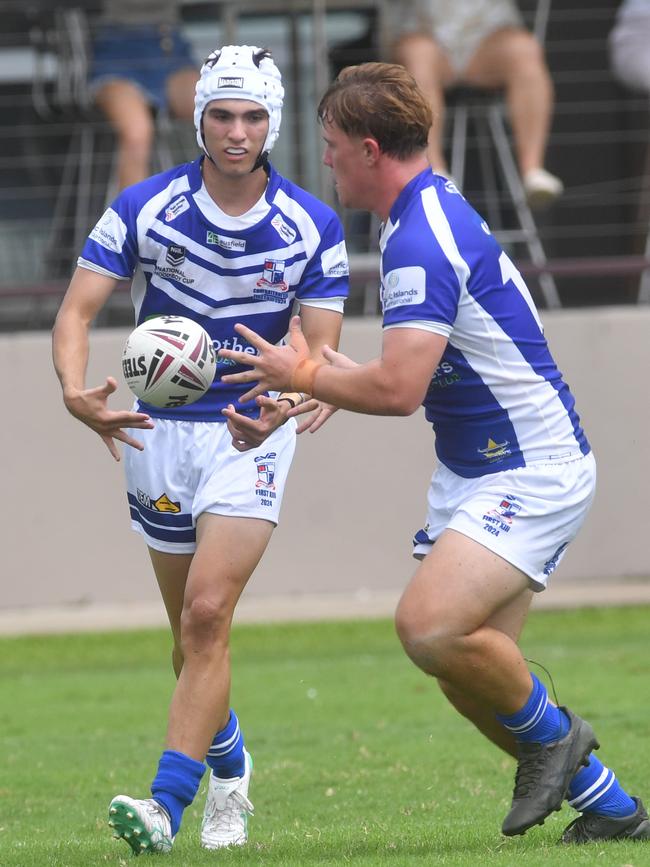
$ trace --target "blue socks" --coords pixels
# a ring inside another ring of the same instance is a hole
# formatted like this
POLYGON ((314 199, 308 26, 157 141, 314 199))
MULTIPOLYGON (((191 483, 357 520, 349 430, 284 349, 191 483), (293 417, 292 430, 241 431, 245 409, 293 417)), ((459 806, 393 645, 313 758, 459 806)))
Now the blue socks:
POLYGON ((589 766, 581 768, 576 774, 570 784, 567 797, 569 804, 577 811, 615 817, 625 817, 633 814, 636 809, 636 804, 633 800, 621 787, 612 771, 603 765, 593 752, 589 758, 589 766))
POLYGON ((535 675, 531 674, 533 682, 533 690, 528 700, 522 709, 513 715, 497 715, 497 719, 510 731, 519 742, 529 742, 548 743, 559 740, 568 733, 570 726, 568 718, 559 708, 549 702, 546 688, 535 675))
MULTIPOLYGON (((160 759, 157 774, 151 786, 151 792, 153 797, 169 815, 172 836, 176 835, 180 826, 183 812, 195 797, 205 770, 205 765, 178 751, 165 750, 160 759)), ((229 720, 225 728, 216 734, 205 761, 219 778, 225 779, 244 776, 245 769, 244 743, 236 714, 231 709, 229 720)))
MULTIPOLYGON (((589 765, 578 770, 571 782, 567 796, 569 804, 579 811, 615 817, 630 816, 636 809, 636 803, 621 787, 612 771, 604 766, 592 752, 589 758, 589 765)), ((551 743, 564 737, 570 729, 569 719, 561 710, 549 702, 546 688, 535 675, 531 674, 533 685, 532 693, 523 708, 513 715, 497 715, 497 719, 521 742, 551 743)))
POLYGON ((219 779, 228 779, 244 776, 245 770, 244 741, 235 712, 231 708, 228 722, 224 729, 216 734, 206 756, 206 763, 219 779))
POLYGON ((205 765, 180 752, 169 750, 165 750, 162 755, 159 762, 158 771, 151 787, 152 796, 166 811, 170 817, 172 838, 176 834, 180 826, 183 810, 193 801, 205 770, 205 765))

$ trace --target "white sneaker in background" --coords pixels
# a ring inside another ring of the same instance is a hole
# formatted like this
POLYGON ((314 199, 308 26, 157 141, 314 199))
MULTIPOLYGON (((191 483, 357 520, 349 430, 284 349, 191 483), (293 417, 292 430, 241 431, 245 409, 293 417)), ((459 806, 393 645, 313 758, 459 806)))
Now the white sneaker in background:
POLYGON ((562 182, 559 178, 542 168, 535 168, 526 173, 522 180, 526 196, 529 206, 533 209, 541 209, 549 205, 562 194, 564 190, 564 186, 562 182))
POLYGON ((124 839, 136 855, 144 853, 170 853, 173 842, 169 817, 154 799, 136 800, 124 795, 118 795, 111 802, 109 808, 109 824, 115 831, 115 837, 124 839))
POLYGON ((252 772, 252 759, 249 753, 244 749, 245 765, 244 776, 228 779, 217 778, 211 771, 201 833, 201 844, 204 848, 211 849, 244 845, 248 839, 248 816, 253 814, 254 808, 247 796, 252 772))

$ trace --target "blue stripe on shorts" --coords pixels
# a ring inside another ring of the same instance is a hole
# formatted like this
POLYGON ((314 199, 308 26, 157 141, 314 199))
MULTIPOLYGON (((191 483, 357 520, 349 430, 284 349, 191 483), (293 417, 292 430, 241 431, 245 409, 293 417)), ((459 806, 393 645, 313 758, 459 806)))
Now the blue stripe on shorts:
POLYGON ((127 494, 129 503, 131 519, 140 524, 147 535, 154 539, 171 542, 196 542, 196 533, 192 523, 192 516, 187 514, 168 512, 159 512, 146 508, 131 494, 127 494))

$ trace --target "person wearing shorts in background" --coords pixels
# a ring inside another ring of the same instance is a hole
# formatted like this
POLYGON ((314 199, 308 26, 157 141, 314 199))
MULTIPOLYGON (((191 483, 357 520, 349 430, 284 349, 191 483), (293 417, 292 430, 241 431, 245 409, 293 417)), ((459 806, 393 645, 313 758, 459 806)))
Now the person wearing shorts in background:
MULTIPOLYGON (((341 205, 371 211, 383 222, 380 236, 383 339, 381 357, 360 365, 331 348, 323 349, 324 361, 310 356, 297 318, 292 319, 290 344, 279 348, 238 324, 236 333, 258 350, 255 356, 222 349, 220 355, 250 370, 224 377, 228 382, 253 385, 241 400, 248 401, 267 388, 297 387, 338 408, 376 415, 411 415, 422 405, 433 428, 439 465, 430 482, 426 523, 416 535, 414 554, 421 562, 397 606, 396 628, 407 655, 426 673, 436 678, 447 699, 487 737, 519 760, 512 803, 502 827, 504 835, 521 835, 559 808, 565 798, 581 813, 562 834, 565 843, 580 843, 595 839, 650 839, 650 821, 640 799, 630 797, 592 751, 598 744, 591 726, 566 707, 553 705, 542 682, 530 672, 517 644, 534 593, 543 591, 585 518, 595 493, 595 461, 569 389, 551 357, 536 308, 522 277, 483 221, 450 181, 432 172, 426 155, 431 116, 428 101, 404 66, 369 62, 344 69, 323 96, 318 109, 325 142, 324 164, 331 169, 341 205)), ((304 430, 316 430, 323 420, 302 423, 304 430)))
POLYGON ((165 110, 173 118, 191 122, 194 108, 194 92, 198 76, 198 65, 192 55, 191 47, 181 32, 178 0, 104 0, 102 14, 93 30, 91 49, 92 55, 88 83, 90 98, 106 117, 117 136, 116 185, 119 190, 145 179, 150 171, 150 160, 155 134, 154 114, 165 110))
POLYGON ((241 845, 248 840, 247 819, 253 808, 248 796, 252 764, 235 711, 229 709, 230 681, 229 638, 234 609, 276 526, 295 445, 295 420, 287 418, 290 407, 325 415, 331 410, 297 393, 261 395, 256 405, 237 413, 235 405, 244 388, 223 383, 222 371, 238 369, 222 359, 209 392, 190 406, 166 409, 138 403, 134 412, 111 411, 106 402, 117 386, 114 378, 93 389, 84 385, 91 323, 120 280, 131 280, 137 325, 153 316, 190 317, 207 329, 215 348, 234 347, 255 351, 234 332, 234 323, 242 318, 273 342, 284 340, 294 302, 298 303, 308 341, 317 358, 324 343, 338 342, 344 300, 348 292, 348 264, 341 223, 333 210, 277 173, 267 158, 279 132, 284 91, 279 70, 267 50, 245 45, 219 48, 205 61, 197 87, 194 118, 202 157, 150 178, 120 193, 88 237, 56 320, 53 338, 54 361, 68 411, 100 435, 116 461, 120 458, 115 440, 125 443, 125 469, 132 526, 146 541, 174 638, 173 663, 178 680, 171 700, 166 742, 151 789, 152 798, 114 797, 109 810, 109 824, 136 852, 169 852, 185 809, 195 798, 207 761, 210 777, 201 834, 201 845, 209 849, 241 845))
POLYGON ((403 0, 392 8, 399 16, 396 25, 395 59, 410 71, 429 100, 433 113, 433 122, 429 137, 429 159, 434 170, 446 176, 448 171, 442 148, 442 134, 444 126, 444 91, 454 86, 465 85, 482 89, 504 89, 514 136, 516 156, 526 196, 531 207, 538 208, 548 205, 563 192, 563 183, 543 166, 554 101, 554 90, 542 47, 534 35, 525 26, 514 0, 403 0))

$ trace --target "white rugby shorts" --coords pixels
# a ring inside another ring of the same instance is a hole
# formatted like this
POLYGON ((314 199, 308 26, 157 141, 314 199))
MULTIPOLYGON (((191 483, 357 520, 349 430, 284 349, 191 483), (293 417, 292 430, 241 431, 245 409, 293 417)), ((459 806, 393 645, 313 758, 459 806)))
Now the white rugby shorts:
POLYGON ((143 535, 148 545, 155 550, 172 553, 194 553, 196 546, 196 520, 204 512, 218 515, 265 519, 277 525, 287 477, 296 445, 296 422, 292 418, 271 434, 260 447, 239 453, 232 445, 232 438, 225 422, 205 422, 153 419, 155 426, 152 430, 131 430, 130 434, 144 443, 144 452, 128 447, 123 452, 132 529, 143 535))
POLYGON ((595 494, 596 464, 592 453, 562 462, 532 464, 525 467, 469 479, 461 477, 441 464, 434 471, 428 493, 428 509, 425 527, 415 535, 413 555, 420 560, 430 551, 435 541, 447 527, 473 539, 525 573, 531 579, 531 589, 537 592, 545 589, 548 578, 555 569, 584 521, 595 494))

